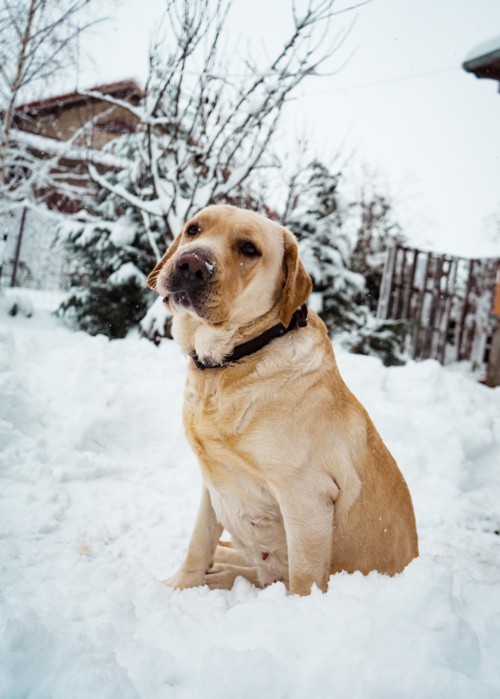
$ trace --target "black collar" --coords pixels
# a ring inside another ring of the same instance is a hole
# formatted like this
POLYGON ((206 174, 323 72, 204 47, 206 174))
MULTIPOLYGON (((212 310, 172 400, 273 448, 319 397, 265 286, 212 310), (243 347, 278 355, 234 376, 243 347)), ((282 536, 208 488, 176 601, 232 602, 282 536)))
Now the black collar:
POLYGON ((305 327, 307 323, 308 308, 303 304, 293 315, 290 324, 286 327, 280 323, 276 324, 260 335, 234 348, 231 354, 227 355, 220 364, 201 362, 197 355, 194 351, 189 355, 198 369, 202 370, 218 368, 225 368, 230 364, 237 361, 258 351, 275 339, 284 335, 298 327, 305 327))

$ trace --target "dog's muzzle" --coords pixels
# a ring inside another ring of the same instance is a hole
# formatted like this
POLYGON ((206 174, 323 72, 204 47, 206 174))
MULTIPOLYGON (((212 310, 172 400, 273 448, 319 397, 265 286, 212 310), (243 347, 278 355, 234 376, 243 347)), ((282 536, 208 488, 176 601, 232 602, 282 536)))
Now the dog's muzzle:
POLYGON ((170 299, 183 308, 191 308, 202 315, 209 288, 209 283, 214 275, 215 264, 209 253, 201 249, 193 249, 180 254, 175 260, 167 283, 168 295, 164 300, 170 299))
POLYGON ((181 254, 175 261, 172 277, 172 290, 176 290, 190 292, 194 291, 205 285, 212 276, 214 271, 214 263, 203 251, 193 250, 181 254))

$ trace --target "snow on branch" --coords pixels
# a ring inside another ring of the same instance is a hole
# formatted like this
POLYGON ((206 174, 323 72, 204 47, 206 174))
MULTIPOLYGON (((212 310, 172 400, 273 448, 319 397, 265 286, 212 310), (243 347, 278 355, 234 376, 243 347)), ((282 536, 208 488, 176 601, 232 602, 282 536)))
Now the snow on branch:
MULTIPOLYGON (((81 34, 101 20, 92 13, 97 4, 94 0, 59 0, 53 3, 42 0, 4 1, 0 5, 0 196, 3 208, 14 207, 22 200, 28 206, 35 206, 37 202, 42 204, 55 193, 69 199, 80 199, 89 179, 80 177, 80 171, 64 177, 62 173, 71 171, 63 160, 73 159, 79 162, 89 160, 110 167, 98 154, 77 144, 76 140, 86 133, 87 126, 65 143, 19 130, 16 121, 20 102, 34 97, 50 76, 51 82, 74 62, 76 44, 81 34)), ((123 167, 123 163, 115 162, 111 167, 123 167)))
POLYGON ((250 56, 240 59, 246 70, 241 74, 229 72, 222 56, 221 43, 230 4, 208 0, 167 0, 163 37, 152 45, 149 59, 150 71, 142 104, 135 106, 111 96, 88 90, 82 93, 126 109, 141 120, 136 136, 135 159, 129 163, 129 180, 138 186, 123 188, 91 169, 92 179, 100 186, 149 215, 164 217, 167 240, 173 236, 185 217, 207 204, 219 201, 252 201, 251 184, 256 171, 273 166, 276 161, 271 152, 271 145, 284 107, 298 86, 309 76, 313 76, 338 47, 330 45, 328 28, 334 14, 334 0, 310 0, 301 16, 294 10, 291 34, 266 68, 258 66, 250 56))
POLYGON ((89 173, 93 181, 105 190, 114 194, 139 210, 155 216, 162 216, 164 212, 161 207, 161 202, 159 199, 152 201, 147 201, 128 191, 123 187, 119 185, 114 185, 104 176, 99 174, 94 165, 89 164, 89 173))
MULTIPOLYGON (((109 152, 99 150, 84 146, 74 144, 75 139, 74 137, 65 141, 61 141, 48 137, 16 129, 12 129, 10 136, 13 142, 46 155, 56 156, 57 161, 64 159, 87 162, 109 168, 120 169, 128 166, 128 161, 109 152)), ((89 126, 87 124, 78 131, 78 136, 89 126)), ((56 163, 51 160, 50 164, 53 168, 56 163)))

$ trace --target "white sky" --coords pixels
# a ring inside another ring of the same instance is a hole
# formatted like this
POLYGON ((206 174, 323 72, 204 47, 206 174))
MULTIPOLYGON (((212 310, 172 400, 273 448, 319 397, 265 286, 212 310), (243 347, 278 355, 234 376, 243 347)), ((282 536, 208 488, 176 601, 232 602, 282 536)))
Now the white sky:
MULTIPOLYGON (((398 215, 414 240, 448 252, 471 255, 500 254, 500 242, 488 243, 484 237, 485 219, 500 210, 500 95, 495 81, 478 79, 462 70, 461 63, 474 46, 500 34, 500 0, 374 0, 354 12, 339 16, 337 27, 343 27, 357 14, 357 20, 345 45, 327 67, 335 70, 355 51, 347 65, 335 76, 309 79, 288 111, 282 133, 298 134, 306 125, 317 153, 335 155, 341 146, 345 155, 354 150, 352 177, 355 184, 361 162, 378 172, 398 203, 398 215)), ((162 14, 163 0, 122 0, 113 10, 113 17, 84 40, 83 51, 92 54, 94 64, 80 74, 81 87, 131 77, 144 81, 147 68, 147 52, 151 34, 162 14)), ((228 24, 228 43, 249 44, 253 54, 273 54, 290 29, 290 0, 234 0, 228 24)), ((338 4, 339 9, 349 3, 345 0, 338 4)))

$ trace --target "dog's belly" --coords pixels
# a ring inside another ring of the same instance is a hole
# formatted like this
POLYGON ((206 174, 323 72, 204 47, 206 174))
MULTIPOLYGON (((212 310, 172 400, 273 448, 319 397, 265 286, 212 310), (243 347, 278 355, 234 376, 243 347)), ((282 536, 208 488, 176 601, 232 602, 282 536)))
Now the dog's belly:
POLYGON ((210 494, 212 505, 218 520, 230 534, 236 547, 244 551, 249 564, 257 567, 260 582, 264 586, 279 580, 288 585, 288 558, 286 536, 282 517, 277 503, 271 494, 247 477, 241 478, 241 473, 237 484, 228 479, 223 486, 219 484, 215 487, 210 481, 206 482, 210 494))

